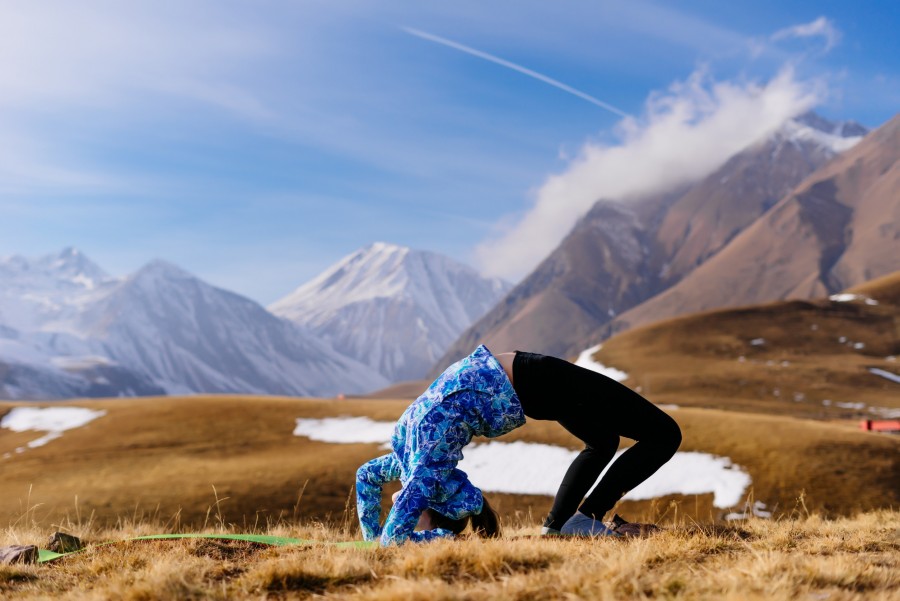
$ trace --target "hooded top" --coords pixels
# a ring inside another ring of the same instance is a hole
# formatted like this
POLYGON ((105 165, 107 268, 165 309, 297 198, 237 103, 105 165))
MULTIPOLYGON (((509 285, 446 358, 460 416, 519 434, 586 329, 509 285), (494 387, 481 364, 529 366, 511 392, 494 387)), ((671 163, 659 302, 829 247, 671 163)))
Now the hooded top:
POLYGON ((470 483, 466 474, 455 466, 463 458, 462 449, 474 436, 497 437, 523 425, 526 420, 520 402, 502 366, 484 345, 480 345, 472 354, 448 367, 404 412, 394 429, 391 444, 393 452, 365 463, 357 472, 357 510, 365 540, 380 540, 383 546, 408 540, 421 541, 453 535, 450 531, 442 529, 414 533, 420 514, 429 507, 454 520, 480 512, 484 503, 481 491, 470 483), (383 483, 399 478, 403 487, 392 508, 382 529, 379 525, 381 490, 383 483))

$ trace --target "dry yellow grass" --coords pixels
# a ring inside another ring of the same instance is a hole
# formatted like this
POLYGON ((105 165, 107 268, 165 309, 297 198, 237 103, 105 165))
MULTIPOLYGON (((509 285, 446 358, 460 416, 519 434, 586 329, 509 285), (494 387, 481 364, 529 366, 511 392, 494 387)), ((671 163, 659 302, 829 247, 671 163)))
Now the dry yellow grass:
MULTIPOLYGON (((900 596, 900 512, 883 510, 830 521, 813 514, 774 521, 752 520, 725 528, 683 521, 650 538, 585 540, 534 538, 535 528, 512 525, 500 540, 468 539, 381 549, 338 548, 323 544, 276 548, 246 543, 200 540, 125 543, 93 548, 48 565, 0 567, 0 597, 28 600, 52 598, 141 600, 198 599, 303 599, 313 597, 378 600, 395 599, 686 599, 825 599, 835 601, 855 599, 892 600, 900 596)), ((313 525, 298 527, 283 523, 268 529, 270 534, 327 540, 347 538, 350 532, 313 525)), ((73 526, 74 532, 91 541, 119 539, 153 530, 153 524, 143 523, 110 530, 73 526)), ((22 525, 0 533, 0 545, 40 542, 48 532, 22 525)))
MULTIPOLYGON (((342 523, 348 503, 352 514, 352 492, 357 466, 383 452, 377 444, 329 444, 291 435, 296 417, 362 415, 381 420, 395 420, 406 406, 405 402, 358 400, 346 401, 253 397, 158 398, 78 401, 67 404, 107 410, 107 415, 52 442, 0 462, 4 493, 0 498, 0 524, 14 524, 28 511, 29 521, 45 527, 70 521, 92 521, 99 526, 113 526, 124 516, 135 522, 148 517, 177 529, 204 528, 220 520, 252 529, 285 518, 342 523)), ((683 451, 700 451, 729 457, 752 475, 753 489, 747 492, 780 514, 792 511, 798 497, 804 494, 808 508, 828 516, 849 515, 857 511, 900 506, 900 437, 859 432, 852 425, 736 412, 685 408, 672 412, 684 431, 683 451)), ((685 516, 705 523, 720 519, 724 511, 712 507, 712 494, 693 496, 672 496, 654 501, 622 502, 617 510, 628 518, 668 522, 685 516)), ((549 509, 552 497, 488 494, 504 517, 539 524, 549 509)), ((524 440, 579 448, 580 443, 554 422, 532 422, 499 440, 524 440)), ((18 434, 0 428, 0 455, 38 436, 34 433, 18 434)), ((2 414, 10 405, 0 405, 2 414)))

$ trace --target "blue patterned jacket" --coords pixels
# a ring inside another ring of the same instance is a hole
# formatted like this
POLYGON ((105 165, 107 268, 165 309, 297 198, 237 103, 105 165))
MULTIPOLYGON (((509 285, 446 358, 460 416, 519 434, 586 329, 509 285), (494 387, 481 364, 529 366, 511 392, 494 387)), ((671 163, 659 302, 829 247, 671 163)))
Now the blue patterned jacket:
POLYGON ((358 469, 356 482, 357 510, 365 540, 380 540, 382 545, 401 544, 407 540, 422 541, 451 536, 451 532, 442 529, 414 532, 421 513, 429 507, 453 520, 481 512, 483 501, 481 491, 470 483, 466 474, 455 466, 463 458, 462 449, 475 436, 497 437, 523 425, 525 418, 520 402, 503 368, 486 347, 482 344, 472 354, 449 367, 405 410, 394 429, 391 444, 393 452, 369 461, 358 469), (398 478, 403 487, 382 528, 379 524, 382 485, 398 478))

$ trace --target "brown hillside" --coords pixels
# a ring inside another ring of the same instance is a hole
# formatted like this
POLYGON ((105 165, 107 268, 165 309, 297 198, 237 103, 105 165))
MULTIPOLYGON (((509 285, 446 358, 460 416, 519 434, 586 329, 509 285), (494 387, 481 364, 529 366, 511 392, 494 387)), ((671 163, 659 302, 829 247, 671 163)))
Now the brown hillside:
POLYGON ((691 188, 667 209, 656 235, 659 245, 659 255, 655 262, 663 273, 662 287, 667 287, 677 282, 728 244, 732 239, 766 212, 815 170, 832 158, 833 154, 823 148, 789 139, 787 134, 781 132, 732 158, 723 167, 691 188))
POLYGON ((896 275, 869 284, 863 289, 879 300, 874 306, 862 298, 847 303, 824 300, 778 302, 766 305, 702 313, 653 324, 625 332, 606 342, 597 356, 601 362, 629 372, 631 385, 640 387, 655 400, 677 404, 821 418, 864 418, 900 413, 900 385, 870 372, 873 367, 900 376, 900 305, 892 305, 881 291, 896 291, 896 275))
POLYGON ((839 156, 809 177, 790 194, 718 253, 673 287, 618 317, 607 331, 617 331, 673 316, 718 307, 736 306, 784 298, 809 298, 826 295, 900 269, 900 120, 900 115, 867 136, 854 148, 839 156))

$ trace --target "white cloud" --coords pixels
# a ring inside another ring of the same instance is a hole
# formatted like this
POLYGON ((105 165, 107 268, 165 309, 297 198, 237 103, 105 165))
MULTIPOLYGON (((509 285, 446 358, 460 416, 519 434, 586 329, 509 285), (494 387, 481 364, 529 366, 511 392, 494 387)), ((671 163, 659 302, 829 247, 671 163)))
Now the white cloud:
POLYGON ((824 38, 826 45, 824 49, 826 52, 835 46, 840 38, 840 31, 836 28, 831 20, 822 15, 813 21, 805 24, 800 24, 782 29, 772 34, 771 39, 776 41, 791 38, 799 38, 820 37, 824 38))
POLYGON ((685 81, 674 83, 667 92, 650 95, 643 119, 626 118, 619 123, 620 143, 614 145, 586 144, 564 172, 549 177, 538 191, 535 204, 516 224, 476 248, 476 260, 486 274, 518 280, 553 250, 581 216, 599 199, 624 200, 658 192, 705 176, 736 153, 774 130, 790 118, 810 109, 822 97, 818 85, 797 81, 791 69, 787 68, 766 84, 713 81, 703 70, 698 70, 685 81))

